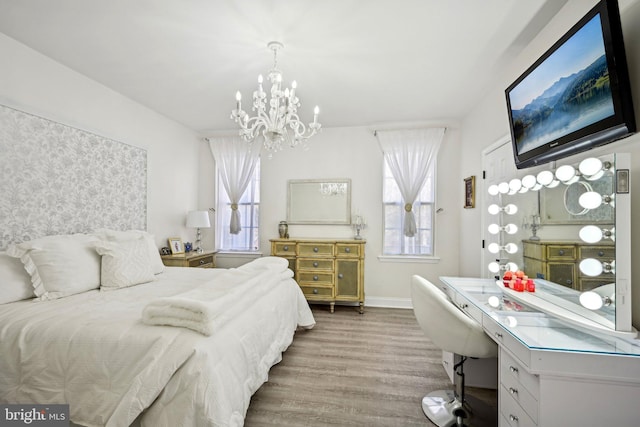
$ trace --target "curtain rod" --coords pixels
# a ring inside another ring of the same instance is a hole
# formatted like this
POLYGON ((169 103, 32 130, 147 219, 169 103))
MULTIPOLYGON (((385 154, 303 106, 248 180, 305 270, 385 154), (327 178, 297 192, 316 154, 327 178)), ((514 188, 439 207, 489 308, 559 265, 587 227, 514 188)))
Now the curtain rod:
MULTIPOLYGON (((385 129, 380 129, 381 131, 385 131, 406 130, 410 130, 427 129, 438 128, 442 128, 444 129, 444 133, 445 135, 448 128, 445 126, 423 126, 421 127, 417 127, 403 128, 397 127, 385 129)), ((373 132, 374 136, 377 136, 378 130, 374 129, 373 132)))

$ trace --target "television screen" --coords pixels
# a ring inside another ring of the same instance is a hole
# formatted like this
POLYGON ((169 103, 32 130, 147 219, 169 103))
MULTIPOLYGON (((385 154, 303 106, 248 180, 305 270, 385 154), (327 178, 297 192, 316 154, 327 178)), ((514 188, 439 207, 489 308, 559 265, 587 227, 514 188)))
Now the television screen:
POLYGON ((619 15, 616 2, 604 0, 593 9, 514 83, 506 91, 515 161, 518 168, 533 166, 557 159, 604 144, 628 135, 636 130, 619 15))

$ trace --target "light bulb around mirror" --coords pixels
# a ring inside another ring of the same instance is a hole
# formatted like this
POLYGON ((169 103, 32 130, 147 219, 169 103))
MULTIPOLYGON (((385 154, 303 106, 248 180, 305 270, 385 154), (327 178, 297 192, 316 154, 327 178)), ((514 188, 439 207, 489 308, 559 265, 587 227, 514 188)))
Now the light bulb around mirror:
POLYGON ((603 239, 603 230, 597 226, 591 225, 587 225, 580 229, 579 236, 581 240, 587 243, 596 243, 603 239))
POLYGON ((592 258, 588 258, 581 261, 579 265, 580 271, 586 275, 594 277, 599 275, 603 273, 604 269, 602 262, 596 259, 592 258))
POLYGON ((595 292, 591 291, 587 291, 582 293, 579 298, 580 303, 586 308, 592 310, 596 310, 600 309, 603 305, 603 298, 595 292))
POLYGON ((488 245, 488 251, 491 253, 495 254, 499 253, 500 249, 500 247, 498 243, 492 243, 488 245))
POLYGON ((510 254, 514 254, 517 253, 518 249, 518 246, 514 243, 507 243, 504 248, 506 252, 510 254))
POLYGON ((599 193, 593 191, 589 191, 580 195, 578 201, 581 206, 586 209, 595 209, 599 207, 602 203, 603 199, 599 193))
POLYGON ((522 178, 522 186, 528 189, 533 189, 535 186, 537 182, 535 176, 531 175, 526 175, 526 176, 522 178))
POLYGON ((554 176, 552 172, 548 170, 544 170, 544 171, 539 172, 537 176, 537 182, 545 186, 549 185, 553 180, 554 176))
POLYGON ((569 185, 579 180, 579 176, 578 176, 574 167, 570 165, 564 165, 559 167, 556 171, 555 175, 557 179, 567 185, 569 185))
POLYGON ((588 179, 592 177, 601 172, 603 168, 603 164, 601 160, 597 158, 588 158, 581 161, 578 168, 581 174, 585 176, 588 179))
POLYGON ((509 182, 510 194, 514 194, 520 191, 522 187, 522 183, 520 179, 514 178, 516 179, 513 179, 509 182))
POLYGON ((518 270, 518 265, 513 262, 508 262, 506 266, 509 271, 513 272, 517 272, 518 270))
POLYGON ((499 206, 496 204, 491 204, 488 208, 488 210, 489 214, 493 215, 497 215, 500 211, 501 210, 499 206))
POLYGON ((514 224, 508 224, 503 228, 505 232, 509 234, 513 234, 517 233, 518 229, 518 227, 514 224))
POLYGON ((500 266, 498 262, 492 262, 488 264, 488 268, 490 272, 494 273, 498 273, 500 270, 500 266))
POLYGON ((503 194, 507 194, 509 191, 509 184, 505 182, 501 182, 503 183, 498 184, 498 189, 499 193, 503 194))
POLYGON ((500 231, 500 226, 497 224, 491 224, 488 226, 488 230, 490 234, 498 234, 500 231))
POLYGON ((495 196, 499 194, 499 190, 498 185, 492 184, 494 185, 489 186, 487 191, 490 195, 495 196))
POLYGON ((518 211, 518 207, 514 204, 507 204, 503 209, 505 213, 509 215, 513 215, 517 213, 518 211))

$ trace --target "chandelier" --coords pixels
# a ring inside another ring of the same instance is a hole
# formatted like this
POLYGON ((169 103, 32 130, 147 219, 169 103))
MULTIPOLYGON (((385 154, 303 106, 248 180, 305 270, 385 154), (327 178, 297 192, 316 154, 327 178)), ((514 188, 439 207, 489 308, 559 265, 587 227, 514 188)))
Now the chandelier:
POLYGON ((281 42, 273 41, 266 46, 273 51, 274 65, 268 76, 271 85, 269 101, 266 93, 263 89, 263 75, 258 75, 258 89, 253 92, 253 103, 252 110, 256 112, 256 116, 250 117, 241 107, 241 92, 236 92, 236 107, 231 113, 231 117, 240 127, 239 135, 247 142, 252 142, 258 135, 262 135, 264 140, 264 146, 270 153, 280 151, 284 143, 293 148, 302 142, 306 141, 320 130, 321 125, 317 120, 319 112, 319 106, 315 106, 313 122, 306 125, 301 121, 297 113, 297 109, 300 105, 296 92, 297 82, 293 81, 290 88, 282 88, 282 73, 277 67, 277 52, 285 46, 281 42))

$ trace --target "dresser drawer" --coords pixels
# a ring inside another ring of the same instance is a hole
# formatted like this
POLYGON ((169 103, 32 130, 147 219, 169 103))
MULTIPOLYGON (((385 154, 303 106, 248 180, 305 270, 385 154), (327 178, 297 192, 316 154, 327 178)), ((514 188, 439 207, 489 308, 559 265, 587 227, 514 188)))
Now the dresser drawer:
POLYGON ((573 245, 547 245, 547 260, 576 260, 576 247, 573 245))
POLYGON ((361 256, 360 251, 361 246, 359 244, 337 243, 336 246, 336 257, 357 257, 361 256))
POLYGON ((307 299, 311 299, 318 298, 316 299, 329 298, 334 298, 334 290, 333 286, 313 285, 308 285, 300 285, 301 290, 307 299))
POLYGON ((513 427, 535 427, 537 424, 526 412, 503 386, 500 386, 499 393, 499 411, 503 419, 507 421, 507 425, 513 427))
POLYGON ((274 248, 272 255, 277 256, 296 256, 296 242, 276 242, 273 244, 274 248))
POLYGON ((316 270, 333 271, 334 267, 334 263, 333 259, 305 259, 299 258, 297 261, 297 270, 316 270))
POLYGON ((334 275, 332 272, 322 273, 324 272, 316 272, 298 271, 298 282, 302 285, 311 285, 318 284, 333 285, 333 281, 334 275))
POLYGON ((215 267, 214 266, 214 255, 207 255, 209 256, 205 256, 190 260, 189 261, 189 267, 211 268, 215 267))
POLYGON ((332 243, 298 243, 298 256, 303 257, 333 257, 333 251, 334 247, 332 243))
POLYGON ((580 249, 580 259, 593 258, 602 260, 607 261, 615 259, 615 248, 612 246, 581 246, 580 249))

